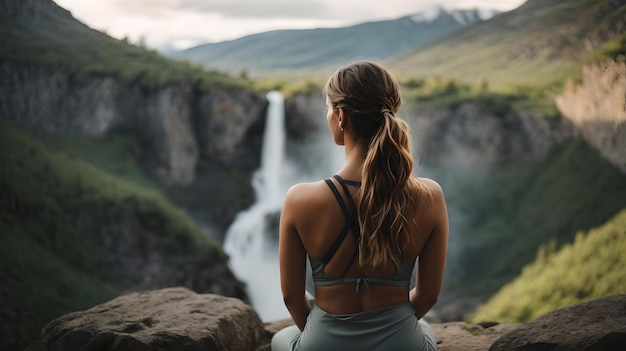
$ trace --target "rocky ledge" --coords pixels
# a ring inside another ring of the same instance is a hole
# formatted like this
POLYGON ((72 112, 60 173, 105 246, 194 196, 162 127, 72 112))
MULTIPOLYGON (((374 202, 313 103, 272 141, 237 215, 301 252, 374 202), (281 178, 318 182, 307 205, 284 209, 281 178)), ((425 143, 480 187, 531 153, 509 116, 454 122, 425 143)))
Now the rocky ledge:
MULTIPOLYGON (((275 332, 293 323, 290 319, 263 324, 253 308, 239 300, 212 294, 197 294, 185 288, 177 287, 125 295, 85 311, 70 313, 50 322, 43 330, 40 339, 26 349, 27 351, 60 350, 91 351, 99 350, 132 351, 188 350, 270 351, 269 342, 275 332)), ((432 325, 438 341, 439 351, 496 351, 505 350, 606 351, 626 349, 626 294, 602 298, 550 312, 525 325, 503 324, 488 322, 473 325, 461 322, 444 323, 432 325)))

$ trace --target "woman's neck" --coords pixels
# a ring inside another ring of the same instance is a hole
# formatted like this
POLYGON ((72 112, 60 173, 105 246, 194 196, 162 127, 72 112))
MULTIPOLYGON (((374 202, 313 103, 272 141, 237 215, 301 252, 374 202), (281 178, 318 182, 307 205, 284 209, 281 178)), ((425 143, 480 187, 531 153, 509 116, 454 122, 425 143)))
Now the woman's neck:
POLYGON ((355 142, 351 140, 346 140, 344 147, 345 147, 345 159, 343 167, 337 172, 341 176, 346 179, 355 180, 360 181, 362 168, 367 154, 366 148, 360 143, 355 142))

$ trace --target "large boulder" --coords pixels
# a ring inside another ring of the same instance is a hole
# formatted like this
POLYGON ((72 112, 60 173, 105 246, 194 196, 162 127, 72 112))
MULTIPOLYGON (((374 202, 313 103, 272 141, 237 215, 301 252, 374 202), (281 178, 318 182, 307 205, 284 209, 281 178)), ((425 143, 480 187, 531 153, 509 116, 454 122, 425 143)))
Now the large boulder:
POLYGON ((504 335, 494 342, 489 351, 603 351, 621 351, 626 350, 626 295, 618 295, 598 299, 549 312, 522 326, 504 335))
POLYGON ((240 300, 212 294, 197 294, 185 288, 177 287, 125 295, 85 311, 70 313, 50 322, 43 330, 40 340, 29 347, 27 351, 54 351, 58 350, 87 351, 102 351, 106 350, 125 351, 159 350, 196 351, 238 351, 256 350, 257 345, 268 343, 263 324, 254 310, 240 300))

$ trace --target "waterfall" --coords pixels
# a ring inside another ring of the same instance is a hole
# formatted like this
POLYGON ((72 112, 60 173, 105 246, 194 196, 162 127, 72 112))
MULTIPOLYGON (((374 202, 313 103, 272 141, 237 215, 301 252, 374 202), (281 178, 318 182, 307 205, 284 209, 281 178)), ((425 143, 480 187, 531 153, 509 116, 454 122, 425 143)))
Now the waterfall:
POLYGON ((272 91, 266 94, 269 102, 261 155, 261 167, 253 176, 253 185, 257 200, 252 207, 238 215, 226 234, 224 245, 225 252, 230 256, 229 265, 234 274, 247 285, 247 292, 253 306, 263 321, 271 321, 289 317, 289 313, 283 303, 279 279, 277 240, 278 232, 278 221, 280 210, 288 184, 282 179, 285 140, 284 121, 284 99, 281 93, 272 91))
POLYGON ((239 279, 247 284, 247 292, 253 306, 263 321, 272 321, 291 317, 283 303, 280 287, 278 257, 278 218, 287 189, 295 183, 314 181, 327 177, 340 168, 344 160, 344 150, 336 146, 326 126, 324 101, 320 99, 318 109, 311 112, 320 116, 320 125, 303 138, 289 147, 290 156, 286 154, 285 146, 286 142, 284 123, 284 97, 278 92, 273 91, 266 94, 269 102, 261 155, 261 167, 253 176, 252 184, 256 194, 257 202, 248 209, 238 214, 234 222, 227 231, 224 243, 224 250, 230 257, 229 264, 232 271, 239 279))
POLYGON ((282 94, 276 91, 271 91, 266 95, 269 102, 266 125, 264 132, 262 150, 260 176, 257 180, 262 183, 254 186, 260 201, 267 205, 269 210, 279 210, 282 204, 284 197, 284 192, 282 188, 281 173, 284 156, 285 133, 284 122, 284 99, 282 94))

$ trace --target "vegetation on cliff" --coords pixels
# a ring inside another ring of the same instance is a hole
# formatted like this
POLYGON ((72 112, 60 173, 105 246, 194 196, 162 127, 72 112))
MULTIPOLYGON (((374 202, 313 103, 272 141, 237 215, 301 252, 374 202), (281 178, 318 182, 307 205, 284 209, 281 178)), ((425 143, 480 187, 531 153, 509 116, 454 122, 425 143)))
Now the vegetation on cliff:
POLYGON ((626 246, 626 208, 601 226, 590 230, 586 233, 578 232, 573 243, 565 245, 557 250, 555 241, 551 241, 539 248, 535 261, 525 267, 520 276, 505 286, 496 294, 470 318, 474 321, 497 320, 501 322, 528 322, 546 312, 599 297, 617 294, 623 294, 626 290, 626 256, 623 251, 626 246))
POLYGON ((44 324, 64 313, 87 308, 107 300, 127 289, 133 289, 132 274, 138 267, 112 267, 110 260, 123 260, 125 255, 140 262, 153 260, 160 253, 166 261, 162 264, 181 274, 180 279, 192 279, 183 275, 192 269, 201 270, 218 262, 225 262, 226 257, 217 244, 211 241, 184 212, 168 203, 162 196, 155 192, 103 172, 91 165, 64 155, 52 153, 28 138, 4 120, 0 118, 0 219, 3 243, 0 247, 0 261, 3 268, 0 272, 0 303, 3 307, 0 315, 2 344, 11 349, 21 348, 36 337, 44 324), (120 244, 129 252, 104 252, 112 241, 123 240, 124 234, 133 239, 120 244))
POLYGON ((485 79, 477 84, 470 84, 451 78, 440 76, 421 78, 407 77, 400 79, 404 100, 411 110, 419 110, 425 108, 450 108, 454 108, 465 102, 470 102, 484 106, 495 114, 503 116, 510 112, 533 112, 549 118, 559 117, 559 113, 554 102, 554 97, 561 89, 561 84, 554 84, 548 87, 524 86, 520 85, 506 91, 500 91, 491 87, 489 81, 485 79))
MULTIPOLYGON (((465 181, 442 176, 442 185, 447 191, 447 200, 463 218, 454 218, 462 221, 458 235, 462 235, 463 248, 459 248, 460 261, 459 265, 462 277, 457 285, 449 288, 461 291, 469 296, 479 296, 486 299, 518 275, 524 266, 532 261, 537 248, 551 241, 558 247, 574 241, 577 233, 602 225, 620 211, 626 208, 626 177, 603 159, 585 143, 579 140, 571 142, 546 160, 531 164, 511 164, 489 170, 489 177, 467 176, 465 181)), ((589 266, 590 271, 599 267, 589 266)))
MULTIPOLYGON (((601 62, 609 60, 612 60, 624 62, 626 59, 626 32, 620 36, 608 42, 599 49, 591 53, 588 59, 589 62, 601 62)), ((623 11, 626 12, 626 7, 623 11)))

